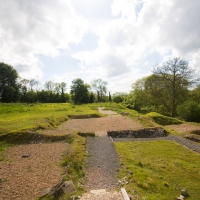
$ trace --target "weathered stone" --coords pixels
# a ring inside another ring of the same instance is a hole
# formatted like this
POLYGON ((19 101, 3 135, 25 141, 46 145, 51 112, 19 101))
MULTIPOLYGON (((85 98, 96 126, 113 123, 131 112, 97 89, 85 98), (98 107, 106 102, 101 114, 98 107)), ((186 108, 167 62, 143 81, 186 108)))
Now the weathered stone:
POLYGON ((74 190, 75 192, 75 187, 72 181, 65 181, 62 187, 62 189, 65 194, 69 194, 73 192, 74 190))
POLYGON ((45 190, 40 194, 39 198, 41 198, 45 196, 48 196, 51 191, 52 188, 49 188, 45 190))
POLYGON ((73 192, 74 190, 75 192, 75 187, 72 181, 62 181, 60 182, 55 186, 47 189, 43 191, 39 197, 40 198, 46 196, 55 196, 53 197, 57 198, 63 194, 69 194, 73 192))
POLYGON ((183 200, 185 199, 181 197, 177 197, 176 200, 183 200))
POLYGON ((132 171, 128 171, 128 172, 131 176, 133 173, 132 171))
POLYGON ((115 138, 149 138, 164 137, 168 135, 169 133, 164 129, 159 127, 157 128, 146 128, 138 130, 129 130, 115 131, 111 131, 107 132, 107 135, 115 138))
POLYGON ((186 189, 182 189, 181 192, 181 194, 185 197, 189 196, 188 195, 188 193, 186 189))
POLYGON ((25 154, 21 156, 23 157, 21 158, 25 158, 30 157, 31 154, 25 154))

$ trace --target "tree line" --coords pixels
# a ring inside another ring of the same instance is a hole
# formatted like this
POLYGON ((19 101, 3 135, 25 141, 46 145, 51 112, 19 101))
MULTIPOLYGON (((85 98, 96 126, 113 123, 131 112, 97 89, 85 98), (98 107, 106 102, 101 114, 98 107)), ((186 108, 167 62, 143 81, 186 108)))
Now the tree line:
POLYGON ((82 79, 78 78, 73 80, 71 85, 69 94, 66 92, 67 88, 67 84, 65 82, 57 83, 50 81, 46 81, 44 85, 41 90, 41 84, 34 79, 24 79, 20 78, 16 70, 11 66, 5 63, 0 63, 0 102, 6 103, 15 102, 33 103, 37 102, 46 103, 56 103, 73 102, 77 104, 86 103, 103 102, 111 100, 110 91, 107 95, 107 82, 100 79, 96 79, 91 82, 91 84, 84 83, 82 79))
POLYGON ((137 110, 143 112, 150 112, 154 111, 162 114, 174 117, 180 117, 188 121, 193 121, 200 122, 200 90, 199 79, 196 75, 194 70, 189 67, 189 63, 187 61, 180 58, 172 58, 167 61, 159 66, 155 66, 153 70, 151 75, 140 79, 135 82, 132 87, 132 90, 122 102, 129 108, 137 110))
POLYGON ((55 83, 51 81, 46 82, 43 89, 39 89, 40 83, 34 79, 28 80, 24 79, 20 79, 16 70, 11 66, 4 63, 0 63, 0 102, 25 102, 29 103, 38 102, 49 102, 47 103, 56 102, 73 102, 77 104, 86 103, 101 102, 112 101, 117 103, 121 103, 128 108, 136 110, 140 112, 150 112, 154 111, 169 116, 182 118, 188 121, 193 121, 200 122, 200 88, 199 79, 196 75, 195 71, 189 67, 188 61, 176 57, 168 60, 160 65, 156 65, 152 71, 151 75, 138 80, 132 85, 132 89, 129 93, 121 92, 114 93, 111 99, 111 95, 107 88, 107 82, 100 79, 96 79, 91 82, 91 84, 84 83, 82 79, 78 78, 73 80, 70 89, 70 94, 66 93, 67 84, 63 82, 59 83, 55 83))

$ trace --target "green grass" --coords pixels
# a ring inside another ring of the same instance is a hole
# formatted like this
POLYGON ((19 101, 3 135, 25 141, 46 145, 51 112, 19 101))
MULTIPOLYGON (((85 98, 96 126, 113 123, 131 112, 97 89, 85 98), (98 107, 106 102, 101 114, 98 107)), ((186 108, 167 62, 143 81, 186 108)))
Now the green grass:
POLYGON ((145 115, 148 116, 152 118, 156 123, 163 126, 166 125, 180 124, 184 123, 183 122, 175 118, 165 116, 155 112, 152 112, 145 115))
POLYGON ((98 114, 96 110, 92 109, 89 105, 73 105, 68 103, 52 104, 54 103, 44 104, 4 104, 0 103, 0 134, 4 134, 8 133, 17 132, 29 129, 38 129, 42 128, 42 129, 54 127, 58 126, 61 123, 69 119, 70 118, 67 116, 82 115, 98 114))
POLYGON ((140 200, 146 199, 151 200, 163 200, 176 199, 180 194, 181 189, 186 188, 190 196, 187 198, 192 200, 196 199, 200 199, 200 170, 200 155, 177 144, 173 142, 167 141, 150 141, 146 142, 127 142, 125 143, 121 142, 115 143, 116 150, 121 156, 121 166, 119 176, 120 179, 122 179, 126 176, 129 183, 124 186, 129 193, 138 194, 140 200), (133 174, 128 173, 132 170, 133 174))

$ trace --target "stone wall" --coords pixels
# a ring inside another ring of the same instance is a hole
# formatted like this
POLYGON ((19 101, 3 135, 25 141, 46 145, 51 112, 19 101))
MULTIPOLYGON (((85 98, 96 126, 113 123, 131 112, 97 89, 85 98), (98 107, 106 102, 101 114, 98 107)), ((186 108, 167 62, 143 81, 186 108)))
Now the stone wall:
POLYGON ((160 128, 146 128, 138 130, 129 130, 115 131, 111 131, 107 132, 107 135, 112 137, 115 138, 149 138, 164 137, 168 135, 169 134, 165 129, 158 127, 160 128))

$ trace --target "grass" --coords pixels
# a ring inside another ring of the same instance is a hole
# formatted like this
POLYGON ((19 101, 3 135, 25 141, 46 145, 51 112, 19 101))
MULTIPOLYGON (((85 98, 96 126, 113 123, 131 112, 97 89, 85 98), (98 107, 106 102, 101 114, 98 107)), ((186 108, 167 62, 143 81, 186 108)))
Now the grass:
POLYGON ((183 123, 182 121, 175 118, 165 116, 155 112, 151 112, 145 115, 148 116, 152 118, 156 123, 163 126, 168 125, 178 124, 182 124, 183 123))
POLYGON ((185 148, 180 145, 173 142, 167 141, 159 141, 137 142, 131 142, 124 143, 122 142, 115 143, 115 146, 119 155, 121 156, 121 166, 119 176, 120 180, 124 178, 129 182, 124 186, 128 192, 133 194, 138 194, 140 200, 148 199, 149 200, 155 200, 159 199, 163 200, 174 199, 180 195, 181 189, 185 188, 188 190, 189 196, 187 199, 200 199, 200 170, 199 172, 200 164, 200 155, 192 151, 185 148), (132 173, 128 173, 131 171, 132 173))
POLYGON ((58 126, 60 124, 64 121, 68 120, 70 118, 67 116, 86 115, 94 115, 99 114, 88 105, 73 105, 68 103, 52 104, 54 103, 44 104, 4 104, 0 103, 0 134, 4 134, 9 133, 18 132, 29 129, 44 129, 58 126))
POLYGON ((9 144, 4 141, 0 141, 0 161, 3 161, 4 159, 3 155, 2 157, 2 152, 7 148, 12 145, 10 144, 9 144))

